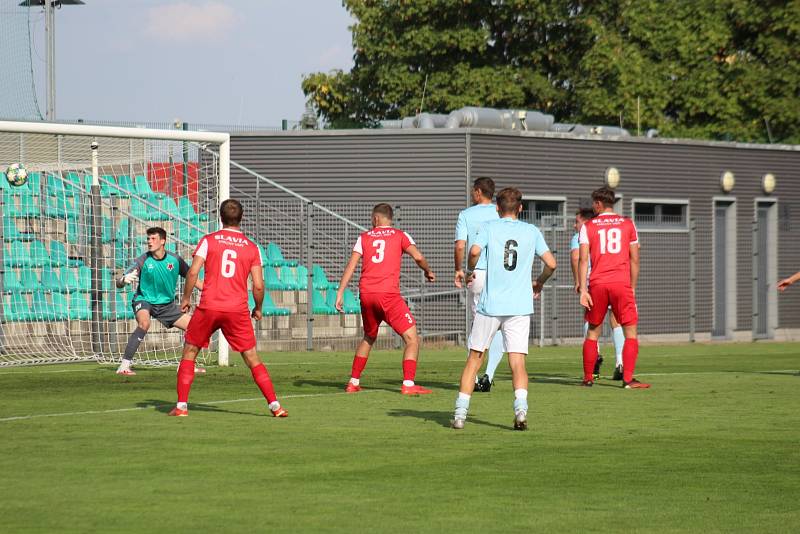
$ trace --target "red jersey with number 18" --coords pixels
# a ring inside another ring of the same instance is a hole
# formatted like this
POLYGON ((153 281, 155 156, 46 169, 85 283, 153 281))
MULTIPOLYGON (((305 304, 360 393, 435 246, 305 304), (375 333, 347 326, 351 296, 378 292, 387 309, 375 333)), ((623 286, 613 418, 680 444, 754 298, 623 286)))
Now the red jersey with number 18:
POLYGON ((359 287, 360 293, 387 293, 400 294, 399 279, 403 252, 416 243, 407 233, 392 227, 382 226, 363 233, 359 237, 352 251, 362 254, 362 265, 359 287))
POLYGON ((259 247, 239 230, 227 228, 207 235, 198 243, 194 255, 205 258, 204 268, 205 272, 203 281, 204 285, 198 309, 238 312, 248 310, 248 279, 252 265, 263 266, 259 247))
POLYGON ((586 222, 580 230, 579 243, 589 245, 591 272, 589 279, 589 286, 612 284, 620 284, 629 287, 631 283, 630 266, 630 245, 638 243, 638 234, 632 219, 612 213, 603 213, 586 222))

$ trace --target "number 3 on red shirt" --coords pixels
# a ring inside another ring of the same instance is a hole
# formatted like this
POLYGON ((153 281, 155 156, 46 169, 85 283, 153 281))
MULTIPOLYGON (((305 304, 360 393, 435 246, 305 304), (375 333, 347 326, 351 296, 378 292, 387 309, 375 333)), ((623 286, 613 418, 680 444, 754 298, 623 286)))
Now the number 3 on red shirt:
POLYGON ((385 244, 385 240, 376 240, 372 243, 376 250, 376 255, 371 258, 372 263, 380 263, 384 260, 385 244))
POLYGON ((221 275, 226 278, 231 278, 234 276, 236 265, 234 261, 237 257, 236 250, 226 249, 223 252, 221 262, 221 275))

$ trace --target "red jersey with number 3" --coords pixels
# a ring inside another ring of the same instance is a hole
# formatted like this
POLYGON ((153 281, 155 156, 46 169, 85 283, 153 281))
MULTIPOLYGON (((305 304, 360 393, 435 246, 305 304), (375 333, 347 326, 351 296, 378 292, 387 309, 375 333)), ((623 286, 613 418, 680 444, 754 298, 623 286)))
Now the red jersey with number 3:
POLYGON ((403 252, 416 243, 407 233, 392 227, 376 227, 371 230, 361 234, 352 250, 362 255, 362 265, 359 287, 360 293, 391 293, 400 294, 399 281, 403 252))
POLYGON ((627 286, 631 285, 630 264, 630 245, 638 243, 638 234, 632 219, 612 213, 603 213, 586 222, 581 229, 579 237, 579 243, 589 245, 589 249, 591 264, 591 273, 589 279, 589 286, 611 284, 621 284, 627 286))
POLYGON ((248 278, 253 265, 259 266, 263 264, 258 246, 240 231, 232 229, 224 229, 207 235, 197 245, 194 255, 205 258, 203 288, 198 309, 204 309, 222 311, 248 311, 248 278))

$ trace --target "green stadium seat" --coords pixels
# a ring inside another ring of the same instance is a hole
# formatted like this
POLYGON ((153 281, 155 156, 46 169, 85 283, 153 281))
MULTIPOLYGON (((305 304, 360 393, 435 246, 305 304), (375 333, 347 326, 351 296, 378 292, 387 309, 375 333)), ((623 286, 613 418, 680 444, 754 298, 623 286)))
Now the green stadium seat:
POLYGON ((329 315, 335 315, 339 313, 335 308, 328 305, 323 294, 319 290, 314 289, 312 293, 312 314, 329 315))
POLYGON ((35 240, 30 243, 29 255, 30 259, 30 265, 36 267, 42 267, 46 265, 50 265, 51 261, 50 255, 45 246, 41 241, 35 240))
POLYGON ((116 286, 115 286, 113 273, 110 269, 106 267, 102 267, 101 271, 102 291, 107 292, 116 291, 116 286))
POLYGON ((79 199, 76 195, 69 193, 63 193, 59 195, 52 195, 48 194, 45 198, 45 215, 52 218, 65 219, 71 220, 78 219, 82 206, 79 199))
POLYGON ((159 204, 158 204, 162 211, 167 214, 167 220, 179 220, 183 218, 174 200, 171 197, 165 196, 160 199, 159 204))
POLYGON ((19 205, 15 202, 15 197, 10 195, 8 192, 4 192, 4 203, 5 215, 17 218, 25 218, 36 219, 41 216, 39 207, 38 207, 33 195, 28 194, 18 196, 19 205))
POLYGON ((31 261, 28 249, 24 243, 20 241, 12 241, 9 250, 5 251, 3 261, 5 267, 14 267, 31 266, 31 261))
POLYGON ((102 217, 102 235, 101 240, 102 244, 109 244, 114 240, 115 236, 114 228, 114 224, 112 219, 108 217, 102 217))
POLYGON ((64 176, 65 180, 63 183, 64 190, 68 193, 74 194, 82 189, 84 183, 82 177, 79 173, 75 172, 67 172, 64 176))
POLYGON ((264 267, 264 272, 265 286, 267 290, 285 291, 290 289, 280 279, 277 273, 274 268, 270 266, 264 267))
POLYGON ((40 285, 39 279, 35 272, 30 267, 25 267, 20 270, 19 275, 20 292, 27 293, 31 293, 39 289, 40 285))
POLYGON ((41 285, 44 290, 52 292, 64 292, 65 289, 64 285, 56 272, 49 265, 42 268, 41 279, 41 285))
POLYGON ((178 207, 182 218, 189 220, 195 219, 196 218, 203 222, 208 222, 208 215, 204 213, 202 214, 197 213, 191 200, 186 196, 181 196, 178 201, 178 207))
POLYGON ((3 240, 7 242, 12 241, 30 242, 37 237, 33 234, 19 232, 14 219, 7 217, 3 217, 3 240))
POLYGON ((325 290, 331 288, 338 289, 338 283, 333 283, 328 280, 323 268, 319 265, 315 264, 312 269, 313 277, 313 284, 315 289, 325 290))
POLYGON ((299 285, 297 279, 294 269, 288 266, 280 266, 280 272, 279 277, 282 284, 289 290, 295 290, 299 289, 299 285))
POLYGON ((271 242, 267 246, 266 252, 267 260, 267 264, 275 266, 284 266, 284 265, 293 267, 297 266, 298 262, 284 259, 281 249, 275 243, 271 242))
POLYGON ((66 320, 68 315, 57 313, 56 309, 48 299, 48 294, 43 291, 37 291, 33 293, 31 301, 31 315, 34 320, 41 321, 53 321, 66 320))
POLYGON ((303 265, 298 265, 295 270, 299 290, 306 291, 308 286, 308 272, 307 268, 303 265))
POLYGON ((21 287, 19 279, 15 269, 6 269, 3 274, 3 293, 7 294, 21 291, 21 287))
POLYGON ((159 200, 167 196, 163 193, 154 191, 151 187, 147 178, 143 175, 136 175, 134 184, 135 182, 136 193, 141 197, 147 199, 159 200))
POLYGON ((5 190, 10 190, 11 186, 7 181, 5 172, 0 172, 0 190, 7 191, 5 190))
POLYGON ((64 266, 77 267, 83 265, 83 261, 77 258, 69 258, 66 252, 66 248, 62 242, 54 240, 50 242, 50 265, 55 266, 64 266))
POLYGON ((17 292, 10 294, 8 305, 4 305, 4 316, 7 321, 15 322, 19 322, 31 320, 30 305, 27 298, 24 294, 17 292))
POLYGON ((42 191, 42 182, 41 173, 37 172, 31 172, 28 176, 28 186, 31 192, 35 196, 39 196, 42 191))
POLYGON ((79 291, 80 287, 75 269, 67 267, 60 267, 60 281, 63 288, 61 292, 71 293, 79 291))
MULTIPOLYGON (((287 316, 291 313, 289 309, 276 307, 268 293, 265 292, 264 299, 262 303, 262 314, 265 316, 287 316)), ((255 301, 252 292, 248 292, 248 306, 251 311, 255 306, 255 301)))
POLYGON ((84 294, 80 293, 74 293, 70 296, 69 305, 69 318, 72 320, 88 320, 91 316, 91 312, 88 301, 88 297, 84 294))
POLYGON ((78 291, 81 292, 86 293, 90 292, 92 283, 92 274, 91 269, 87 266, 82 266, 77 269, 78 279, 78 291))
POLYGON ((354 294, 350 289, 345 289, 343 296, 343 306, 345 314, 361 314, 361 308, 360 301, 354 294))
POLYGON ((129 175, 118 175, 118 184, 121 189, 127 192, 128 196, 133 196, 137 194, 136 187, 131 179, 129 175))
POLYGON ((132 291, 116 291, 116 319, 134 319, 135 315, 131 303, 132 303, 133 293, 132 291))
POLYGON ((68 298, 65 294, 59 293, 54 293, 51 295, 52 309, 54 314, 60 318, 59 320, 65 320, 69 318, 69 305, 68 298))

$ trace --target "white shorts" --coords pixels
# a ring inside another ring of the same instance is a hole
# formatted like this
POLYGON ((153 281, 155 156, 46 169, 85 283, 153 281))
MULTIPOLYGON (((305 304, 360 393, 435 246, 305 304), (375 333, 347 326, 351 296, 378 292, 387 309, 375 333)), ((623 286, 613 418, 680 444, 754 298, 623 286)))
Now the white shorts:
POLYGON ((473 270, 474 278, 467 286, 471 298, 470 301, 470 309, 473 316, 475 315, 482 291, 485 285, 486 275, 486 270, 473 270))
POLYGON ((530 315, 512 316, 488 316, 477 313, 474 318, 471 333, 469 339, 469 349, 482 352, 486 350, 497 331, 501 330, 506 351, 510 353, 517 353, 528 354, 528 342, 530 326, 530 315))

